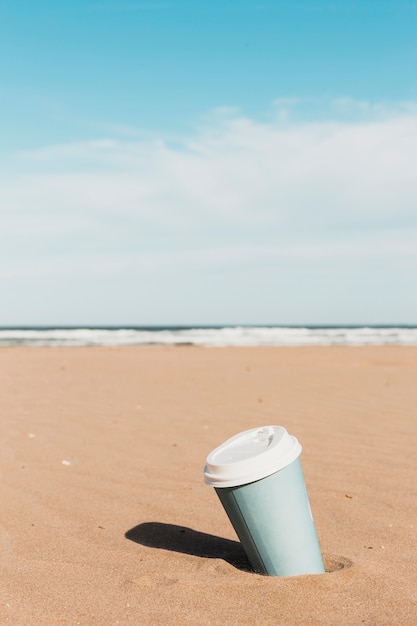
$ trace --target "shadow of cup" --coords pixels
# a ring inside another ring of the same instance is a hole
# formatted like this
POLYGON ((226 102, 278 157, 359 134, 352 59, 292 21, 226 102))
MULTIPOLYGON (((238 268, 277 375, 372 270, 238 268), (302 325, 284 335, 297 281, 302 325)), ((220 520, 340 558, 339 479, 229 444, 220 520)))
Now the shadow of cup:
POLYGON ((197 531, 187 527, 157 522, 147 522, 136 526, 125 533, 127 539, 139 544, 150 547, 178 552, 204 558, 222 559, 238 569, 245 571, 253 571, 245 553, 239 542, 197 531))

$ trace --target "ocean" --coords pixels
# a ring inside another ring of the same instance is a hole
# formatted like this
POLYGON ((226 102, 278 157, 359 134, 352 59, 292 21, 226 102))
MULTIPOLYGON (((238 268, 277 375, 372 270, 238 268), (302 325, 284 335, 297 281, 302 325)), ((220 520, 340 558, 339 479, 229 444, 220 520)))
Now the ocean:
POLYGON ((212 347, 233 346, 260 346, 375 345, 417 345, 417 326, 400 325, 396 326, 267 326, 238 326, 229 325, 225 326, 179 326, 163 327, 143 326, 107 327, 0 327, 0 346, 122 346, 145 345, 196 345, 212 347))

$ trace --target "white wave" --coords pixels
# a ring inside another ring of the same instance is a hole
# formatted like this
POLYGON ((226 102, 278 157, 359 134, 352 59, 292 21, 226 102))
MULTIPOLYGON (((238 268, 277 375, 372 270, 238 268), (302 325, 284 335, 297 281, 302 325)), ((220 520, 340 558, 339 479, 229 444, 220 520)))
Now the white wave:
POLYGON ((101 328, 45 329, 0 329, 0 346, 119 346, 156 344, 165 345, 176 345, 187 344, 218 347, 227 346, 292 346, 327 345, 417 345, 417 327, 393 327, 317 328, 299 327, 236 326, 217 328, 145 329, 128 328, 110 329, 101 328))

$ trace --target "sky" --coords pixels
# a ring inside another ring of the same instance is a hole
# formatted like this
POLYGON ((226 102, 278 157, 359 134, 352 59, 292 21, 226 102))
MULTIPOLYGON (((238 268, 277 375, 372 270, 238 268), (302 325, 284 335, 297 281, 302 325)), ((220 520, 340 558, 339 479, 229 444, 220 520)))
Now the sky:
POLYGON ((0 3, 0 325, 398 324, 417 324, 417 3, 409 1, 221 0, 165 1, 19 0, 0 3))

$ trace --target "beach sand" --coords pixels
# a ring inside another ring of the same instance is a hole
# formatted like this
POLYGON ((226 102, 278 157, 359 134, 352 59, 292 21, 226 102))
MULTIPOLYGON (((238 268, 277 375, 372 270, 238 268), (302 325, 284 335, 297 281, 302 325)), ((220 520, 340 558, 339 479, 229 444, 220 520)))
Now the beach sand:
POLYGON ((119 348, 4 348, 0 349, 1 496, 0 537, 0 624, 19 626, 67 625, 228 624, 296 625, 317 624, 415 625, 417 621, 417 347, 362 347, 212 348, 151 346, 119 348), (249 571, 241 547, 213 489, 204 484, 202 472, 207 454, 227 438, 243 430, 268 424, 281 424, 303 444, 301 460, 319 540, 328 572, 322 575, 281 578, 262 576, 249 571))

